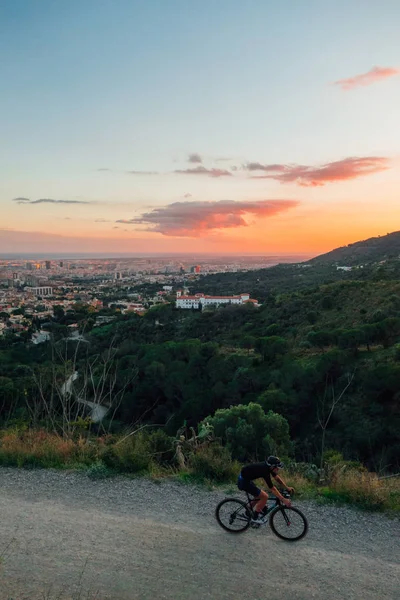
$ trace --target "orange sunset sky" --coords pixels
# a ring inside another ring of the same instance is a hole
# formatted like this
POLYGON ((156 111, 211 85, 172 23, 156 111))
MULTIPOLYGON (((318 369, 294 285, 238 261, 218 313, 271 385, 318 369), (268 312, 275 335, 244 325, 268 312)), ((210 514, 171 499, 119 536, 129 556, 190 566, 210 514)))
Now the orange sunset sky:
POLYGON ((61 3, 23 0, 0 8, 0 45, 4 59, 0 108, 3 121, 0 143, 0 253, 32 252, 137 253, 288 254, 315 255, 352 242, 400 229, 400 45, 398 40, 400 3, 394 0, 363 2, 354 0, 351 15, 346 2, 273 3, 268 0, 183 2, 179 0, 139 2, 126 0, 100 3, 94 1, 61 3))

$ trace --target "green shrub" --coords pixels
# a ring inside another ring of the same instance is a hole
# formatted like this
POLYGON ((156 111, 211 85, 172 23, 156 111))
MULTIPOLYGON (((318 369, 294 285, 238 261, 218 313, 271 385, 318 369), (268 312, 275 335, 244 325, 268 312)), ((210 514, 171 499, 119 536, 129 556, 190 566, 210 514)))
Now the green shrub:
POLYGON ((216 482, 222 482, 233 481, 237 478, 241 468, 239 464, 232 460, 231 454, 228 449, 218 444, 214 444, 200 449, 190 457, 188 466, 196 476, 216 482))
POLYGON ((102 460, 106 466, 117 471, 129 473, 135 473, 148 470, 149 469, 153 459, 151 454, 151 450, 148 438, 143 432, 133 435, 121 442, 105 448, 101 456, 102 460))
POLYGON ((161 465, 171 464, 175 454, 174 438, 168 435, 163 431, 159 429, 150 433, 148 437, 149 450, 154 459, 161 465))
POLYGON ((331 483, 333 483, 345 473, 351 470, 355 472, 364 473, 366 472, 366 468, 358 461, 349 461, 345 460, 342 454, 335 450, 328 450, 324 452, 324 467, 327 480, 331 483))
POLYGON ((303 462, 292 463, 288 462, 288 472, 293 475, 298 475, 304 478, 308 481, 313 483, 317 483, 319 479, 320 475, 320 471, 316 464, 303 462))
POLYGON ((308 349, 312 348, 312 344, 307 340, 304 340, 299 343, 299 347, 303 349, 308 349))
POLYGON ((259 404, 251 402, 247 405, 232 406, 228 409, 218 409, 213 416, 206 417, 200 425, 211 426, 216 437, 220 439, 227 447, 235 459, 246 461, 272 454, 283 455, 291 454, 291 446, 288 422, 284 417, 270 410, 266 413, 259 404))
POLYGON ((103 479, 111 476, 112 472, 108 466, 101 460, 94 463, 88 467, 86 471, 86 475, 91 479, 103 479))
POLYGON ((332 449, 326 449, 324 453, 323 458, 325 463, 329 465, 337 465, 335 464, 343 463, 344 459, 343 455, 339 451, 332 449))

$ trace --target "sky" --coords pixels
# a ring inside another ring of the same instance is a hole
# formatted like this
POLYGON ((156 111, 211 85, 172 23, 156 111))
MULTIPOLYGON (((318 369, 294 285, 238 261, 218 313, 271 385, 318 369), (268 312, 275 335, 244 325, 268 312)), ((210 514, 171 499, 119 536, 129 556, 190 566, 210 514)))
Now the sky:
POLYGON ((400 2, 396 0, 289 0, 282 2, 264 0, 71 0, 1 0, 0 11, 0 253, 27 252, 143 253, 280 254, 316 255, 351 242, 400 230, 400 2))

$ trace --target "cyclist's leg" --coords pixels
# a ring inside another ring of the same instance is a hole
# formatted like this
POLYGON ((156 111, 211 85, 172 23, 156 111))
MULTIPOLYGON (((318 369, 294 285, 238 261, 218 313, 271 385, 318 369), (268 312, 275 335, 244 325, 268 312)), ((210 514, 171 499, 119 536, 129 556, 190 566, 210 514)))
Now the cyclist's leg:
POLYGON ((255 512, 260 513, 262 512, 268 500, 268 494, 264 490, 260 490, 260 493, 257 499, 258 501, 254 508, 255 512))
POLYGON ((256 513, 261 513, 267 502, 268 498, 268 494, 256 486, 253 481, 244 479, 239 475, 238 484, 238 488, 245 491, 254 496, 254 500, 251 501, 251 505, 254 509, 256 513))

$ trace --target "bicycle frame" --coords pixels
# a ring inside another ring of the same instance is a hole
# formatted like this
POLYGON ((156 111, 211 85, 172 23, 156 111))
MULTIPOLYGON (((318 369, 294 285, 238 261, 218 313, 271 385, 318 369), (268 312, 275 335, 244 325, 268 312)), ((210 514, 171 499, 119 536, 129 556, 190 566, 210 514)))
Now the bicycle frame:
MULTIPOLYGON (((254 512, 253 507, 259 500, 254 498, 252 499, 249 494, 246 490, 247 502, 247 506, 251 512, 254 517, 254 512)), ((266 504, 267 510, 265 514, 266 515, 267 515, 279 505, 281 504, 280 500, 279 499, 275 497, 275 504, 273 504, 269 507, 268 508, 268 503, 266 504)))

